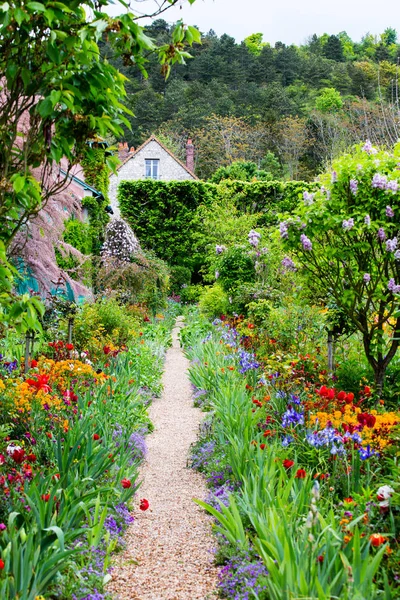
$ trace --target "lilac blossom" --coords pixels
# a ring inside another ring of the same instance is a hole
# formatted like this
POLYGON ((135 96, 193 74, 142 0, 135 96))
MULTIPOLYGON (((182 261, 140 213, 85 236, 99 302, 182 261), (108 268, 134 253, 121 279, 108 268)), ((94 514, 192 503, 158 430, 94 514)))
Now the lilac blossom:
POLYGON ((386 235, 384 230, 381 226, 378 231, 377 236, 380 241, 385 241, 386 237, 386 235))
POLYGON ((365 273, 363 277, 363 281, 366 283, 369 283, 371 279, 371 277, 369 273, 365 273))
POLYGON ((304 191, 303 196, 304 204, 306 205, 310 205, 313 203, 315 194, 313 193, 309 193, 308 191, 304 191))
POLYGON ((386 242, 386 251, 393 253, 395 252, 397 247, 398 241, 397 237, 392 238, 394 239, 388 239, 386 242))
POLYGON ((387 190, 391 191, 394 193, 396 193, 398 191, 399 187, 398 181, 396 180, 389 180, 387 184, 387 190))
POLYGON ((351 193, 355 196, 356 196, 358 188, 358 181, 355 179, 351 179, 349 183, 351 193))
POLYGON ((284 239, 288 237, 288 226, 286 222, 281 222, 279 226, 281 238, 284 239))
POLYGON ((389 219, 390 218, 394 217, 394 212, 391 206, 387 205, 386 208, 386 215, 389 219))
POLYGON ((248 235, 248 240, 251 245, 256 248, 260 242, 261 234, 255 231, 256 230, 251 230, 248 235))
POLYGON ((284 257, 281 263, 284 268, 289 271, 296 271, 296 269, 295 265, 293 261, 290 257, 284 257))
POLYGON ((371 223, 371 219, 369 215, 366 215, 364 219, 364 223, 369 227, 371 223))
POLYGON ((336 170, 332 171, 331 177, 331 181, 332 183, 336 183, 338 179, 336 170))
POLYGON ((387 176, 383 175, 379 173, 376 173, 373 177, 371 184, 372 187, 375 188, 385 190, 387 186, 387 176))
POLYGON ((396 260, 400 260, 400 250, 396 250, 395 254, 394 255, 394 256, 396 260))
POLYGON ((312 243, 308 237, 304 234, 303 233, 300 237, 300 240, 305 251, 310 251, 312 250, 312 243))
POLYGON ((352 218, 347 219, 349 220, 343 220, 342 225, 343 229, 346 231, 348 231, 354 227, 354 219, 352 218))
POLYGON ((371 141, 368 139, 367 139, 362 149, 362 150, 368 154, 376 154, 377 152, 377 151, 372 145, 371 141))
POLYGON ((387 285, 388 290, 394 294, 399 294, 400 292, 400 285, 396 284, 394 279, 392 278, 391 278, 388 283, 388 287, 387 285))
POLYGON ((216 254, 218 255, 222 254, 222 253, 226 248, 225 246, 221 245, 217 245, 215 246, 216 254))

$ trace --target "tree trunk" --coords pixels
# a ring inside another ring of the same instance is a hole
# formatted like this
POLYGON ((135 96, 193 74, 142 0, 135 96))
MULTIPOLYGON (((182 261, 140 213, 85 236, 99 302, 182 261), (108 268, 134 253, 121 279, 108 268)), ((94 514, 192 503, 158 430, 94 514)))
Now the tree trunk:
POLYGON ((383 391, 383 387, 385 374, 386 370, 386 366, 381 363, 378 363, 374 368, 375 383, 376 389, 378 396, 381 396, 383 391))
POLYGON ((328 344, 327 342, 328 350, 328 369, 332 374, 334 370, 334 338, 333 333, 332 331, 328 331, 328 344))

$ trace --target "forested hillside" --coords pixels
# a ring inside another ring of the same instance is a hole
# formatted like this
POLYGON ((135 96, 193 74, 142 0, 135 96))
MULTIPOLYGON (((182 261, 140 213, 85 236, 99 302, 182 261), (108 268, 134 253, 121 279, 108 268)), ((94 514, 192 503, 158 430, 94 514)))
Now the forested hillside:
MULTIPOLYGON (((398 94, 397 85, 400 48, 395 29, 388 28, 380 36, 366 34, 360 42, 355 42, 344 32, 334 35, 312 35, 302 46, 288 45, 278 42, 274 46, 262 41, 262 34, 254 34, 239 44, 229 35, 217 36, 212 30, 203 36, 202 45, 194 45, 186 64, 175 67, 166 81, 155 58, 149 53, 147 67, 150 77, 146 80, 137 69, 119 65, 130 80, 129 91, 129 104, 135 115, 132 119, 132 131, 126 131, 126 140, 136 148, 151 133, 156 133, 182 158, 187 135, 193 136, 196 147, 196 173, 206 179, 219 167, 227 165, 236 160, 253 160, 260 167, 273 172, 274 177, 280 176, 293 179, 309 179, 319 172, 325 163, 357 140, 369 138, 375 143, 391 144, 399 137, 398 94)), ((159 43, 167 42, 171 28, 164 20, 158 20, 145 32, 159 43)))

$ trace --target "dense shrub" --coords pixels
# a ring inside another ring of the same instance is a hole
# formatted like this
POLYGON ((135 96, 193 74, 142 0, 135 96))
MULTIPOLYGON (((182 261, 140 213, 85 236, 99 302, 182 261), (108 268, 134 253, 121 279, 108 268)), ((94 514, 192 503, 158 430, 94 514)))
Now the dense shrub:
POLYGON ((205 287, 199 299, 199 303, 200 311, 207 317, 211 318, 218 317, 228 311, 229 307, 229 300, 227 295, 221 286, 216 284, 211 287, 205 287))

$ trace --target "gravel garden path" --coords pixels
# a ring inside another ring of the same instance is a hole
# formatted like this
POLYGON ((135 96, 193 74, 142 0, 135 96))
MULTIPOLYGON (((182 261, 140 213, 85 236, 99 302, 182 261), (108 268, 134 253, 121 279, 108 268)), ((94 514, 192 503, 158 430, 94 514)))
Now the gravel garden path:
POLYGON ((163 393, 160 399, 154 400, 149 412, 155 429, 147 439, 148 454, 141 473, 143 481, 138 493, 139 498, 146 498, 151 506, 145 513, 135 508, 135 520, 125 534, 126 549, 116 558, 108 589, 116 600, 204 600, 214 597, 218 570, 213 567, 211 519, 193 502, 193 498, 205 499, 206 490, 202 476, 186 466, 190 445, 195 441, 202 416, 201 410, 193 407, 191 388, 187 375, 188 362, 179 346, 178 331, 183 324, 180 316, 173 331, 173 346, 167 351, 163 381, 163 393))

